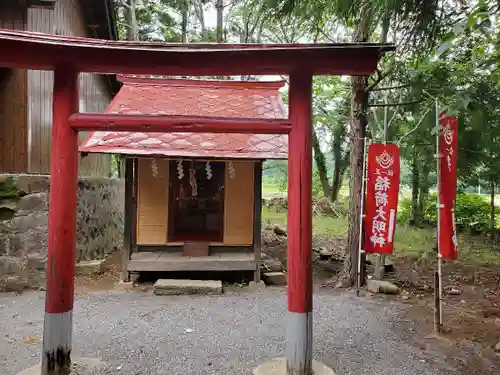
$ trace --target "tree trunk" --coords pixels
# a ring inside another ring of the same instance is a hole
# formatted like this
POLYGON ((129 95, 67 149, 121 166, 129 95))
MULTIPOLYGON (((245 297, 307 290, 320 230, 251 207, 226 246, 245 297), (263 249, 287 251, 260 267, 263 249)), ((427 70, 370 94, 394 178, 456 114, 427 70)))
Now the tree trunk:
POLYGON ((418 211, 421 216, 421 220, 425 215, 425 209, 426 204, 429 194, 429 190, 431 186, 430 175, 430 170, 432 166, 432 152, 427 150, 427 154, 423 156, 426 157, 430 160, 425 159, 420 161, 419 178, 419 195, 418 199, 419 203, 418 211))
POLYGON ((195 4, 195 12, 198 19, 200 23, 202 41, 207 41, 208 37, 206 28, 205 24, 204 15, 203 3, 201 0, 197 0, 195 4))
POLYGON ((493 243, 495 239, 495 182, 493 178, 494 177, 490 177, 490 210, 491 208, 490 215, 490 230, 491 242, 493 243))
MULTIPOLYGON (((360 235, 359 230, 360 219, 363 170, 364 144, 363 139, 366 135, 368 103, 368 77, 355 76, 351 78, 351 110, 349 150, 350 150, 350 178, 348 226, 348 238, 347 255, 345 259, 341 283, 344 286, 351 286, 356 283, 359 248, 359 239, 360 235)), ((367 42, 369 37, 370 13, 370 4, 365 4, 361 10, 360 19, 357 25, 353 40, 354 43, 358 43, 367 42)), ((361 260, 361 284, 363 285, 365 281, 365 265, 364 256, 361 260)))
POLYGON ((127 40, 131 41, 140 39, 138 37, 138 31, 136 15, 136 0, 127 0, 126 14, 127 22, 127 40))
POLYGON ((349 162, 350 154, 349 151, 346 155, 341 158, 341 161, 339 165, 339 173, 337 177, 336 170, 336 165, 334 171, 334 175, 332 185, 332 196, 331 198, 332 202, 336 202, 338 199, 340 191, 344 178, 345 173, 347 169, 348 164, 349 162))
POLYGON ((188 14, 188 8, 186 3, 183 7, 181 17, 181 42, 183 43, 187 43, 187 34, 188 14))
POLYGON ((412 165, 411 169, 412 175, 412 198, 411 217, 409 223, 412 226, 417 226, 420 222, 419 199, 419 173, 417 161, 417 155, 415 147, 413 145, 412 158, 412 165))
POLYGON ((347 164, 347 160, 343 157, 342 152, 342 145, 345 140, 345 129, 343 125, 338 125, 334 130, 333 136, 334 138, 332 147, 334 163, 333 170, 333 175, 331 191, 331 201, 333 202, 337 201, 339 192, 342 184, 343 175, 345 171, 347 164))
POLYGON ((314 153, 314 157, 316 165, 318 169, 319 176, 322 188, 323 194, 325 197, 329 198, 331 194, 331 189, 329 185, 327 173, 325 157, 320 147, 320 144, 315 130, 313 126, 312 139, 312 145, 314 153))
POLYGON ((219 43, 223 43, 223 16, 224 4, 223 0, 217 0, 216 3, 217 18, 216 35, 216 42, 219 43))
POLYGON ((340 162, 336 162, 334 166, 333 174, 333 178, 331 192, 331 199, 332 203, 337 201, 342 182, 343 173, 340 162))

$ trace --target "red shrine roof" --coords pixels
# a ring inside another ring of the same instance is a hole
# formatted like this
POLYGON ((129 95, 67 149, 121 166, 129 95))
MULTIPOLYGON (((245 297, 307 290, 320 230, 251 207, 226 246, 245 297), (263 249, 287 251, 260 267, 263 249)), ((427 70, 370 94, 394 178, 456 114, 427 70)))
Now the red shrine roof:
MULTIPOLYGON (((284 85, 284 81, 272 82, 248 81, 221 81, 128 77, 121 76, 122 87, 109 106, 105 113, 132 115, 185 115, 214 116, 231 118, 251 118, 280 119, 287 118, 286 110, 278 90, 284 85)), ((288 151, 288 137, 284 135, 261 134, 193 133, 155 133, 133 132, 113 132, 97 131, 90 134, 80 147, 80 152, 109 153, 135 155, 153 155, 195 157, 272 159, 286 159, 288 151)))

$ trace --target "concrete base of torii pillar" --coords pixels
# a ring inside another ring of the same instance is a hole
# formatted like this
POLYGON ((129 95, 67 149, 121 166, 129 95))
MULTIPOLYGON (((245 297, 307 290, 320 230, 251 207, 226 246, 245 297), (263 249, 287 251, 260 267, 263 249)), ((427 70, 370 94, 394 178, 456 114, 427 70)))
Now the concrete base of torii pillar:
MULTIPOLYGON (((286 358, 276 358, 272 360, 266 362, 260 365, 253 370, 253 375, 286 375, 286 358)), ((313 360, 312 363, 312 367, 313 375, 335 375, 333 370, 327 366, 317 361, 313 360)))

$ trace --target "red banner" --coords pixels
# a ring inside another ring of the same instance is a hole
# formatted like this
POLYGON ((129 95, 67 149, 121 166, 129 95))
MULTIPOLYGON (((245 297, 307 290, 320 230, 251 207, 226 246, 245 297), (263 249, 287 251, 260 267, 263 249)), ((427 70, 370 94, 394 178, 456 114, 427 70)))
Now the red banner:
POLYGON ((456 196, 457 178, 456 169, 458 138, 458 120, 454 117, 441 113, 439 122, 441 127, 439 138, 440 171, 439 186, 439 248, 441 257, 456 260, 458 253, 454 212, 456 196))
POLYGON ((397 211, 400 177, 400 154, 398 146, 391 144, 370 144, 368 150, 367 185, 365 202, 365 222, 364 220, 365 233, 364 250, 369 253, 392 253, 397 211))

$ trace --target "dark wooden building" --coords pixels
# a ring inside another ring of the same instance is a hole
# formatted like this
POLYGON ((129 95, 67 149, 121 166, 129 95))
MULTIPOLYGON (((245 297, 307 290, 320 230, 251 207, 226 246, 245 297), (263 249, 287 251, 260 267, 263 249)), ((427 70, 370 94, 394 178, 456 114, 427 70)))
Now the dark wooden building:
MULTIPOLYGON (((244 134, 107 132, 99 131, 91 134, 80 147, 80 152, 121 154, 126 158, 126 237, 124 243, 128 244, 125 271, 254 271, 258 280, 260 253, 262 163, 265 159, 286 159, 288 150, 287 136, 278 134, 244 134)), ((124 84, 105 113, 121 115, 139 115, 216 116, 235 121, 242 118, 279 119, 286 118, 286 111, 279 92, 285 82, 249 82, 170 79, 132 77, 118 77, 124 84)))
MULTIPOLYGON (((53 72, 32 70, 0 68, 0 173, 50 173, 50 153, 51 147, 53 72)), ((116 34, 112 0, 3 0, 0 3, 0 28, 11 29, 34 32, 41 32, 67 36, 78 36, 105 39, 116 39, 116 34)), ((93 112, 102 113, 109 104, 116 86, 113 76, 82 73, 80 77, 80 112, 93 112)), ((107 176, 110 172, 110 155, 93 155, 80 160, 79 175, 92 175, 107 176)), ((84 139, 86 135, 81 133, 80 138, 84 139)))

